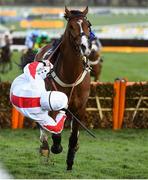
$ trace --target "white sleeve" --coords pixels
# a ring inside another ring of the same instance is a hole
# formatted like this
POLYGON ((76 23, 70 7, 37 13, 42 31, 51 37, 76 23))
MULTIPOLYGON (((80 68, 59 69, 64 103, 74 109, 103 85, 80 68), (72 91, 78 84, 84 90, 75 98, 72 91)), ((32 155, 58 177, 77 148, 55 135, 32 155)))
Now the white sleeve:
POLYGON ((40 79, 41 79, 40 75, 39 77, 37 72, 41 67, 42 69, 44 65, 42 65, 44 64, 36 61, 34 62, 33 62, 29 64, 27 64, 24 68, 24 73, 27 79, 31 81, 33 81, 39 78, 40 79))
POLYGON ((44 80, 49 72, 51 68, 51 67, 50 65, 46 66, 41 62, 40 62, 35 61, 25 66, 24 71, 25 76, 26 74, 27 79, 32 80, 30 81, 36 80, 40 80, 40 79, 44 80))

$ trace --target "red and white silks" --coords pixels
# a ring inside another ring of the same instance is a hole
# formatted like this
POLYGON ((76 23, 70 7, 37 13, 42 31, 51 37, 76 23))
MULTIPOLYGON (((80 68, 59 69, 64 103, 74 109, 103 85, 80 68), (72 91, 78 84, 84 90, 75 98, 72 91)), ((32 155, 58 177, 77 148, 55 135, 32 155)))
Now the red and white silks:
POLYGON ((45 129, 53 133, 59 133, 63 130, 64 122, 66 118, 65 112, 59 110, 63 108, 67 107, 68 100, 67 96, 63 93, 58 91, 46 91, 45 86, 44 80, 47 74, 50 70, 50 66, 44 66, 44 64, 40 62, 34 62, 25 66, 24 71, 24 73, 17 77, 13 82, 11 86, 10 93, 10 100, 13 105, 17 108, 17 110, 21 112, 24 116, 28 117, 37 122, 45 129), (59 111, 59 112, 56 117, 55 120, 51 117, 48 115, 48 111, 59 111))

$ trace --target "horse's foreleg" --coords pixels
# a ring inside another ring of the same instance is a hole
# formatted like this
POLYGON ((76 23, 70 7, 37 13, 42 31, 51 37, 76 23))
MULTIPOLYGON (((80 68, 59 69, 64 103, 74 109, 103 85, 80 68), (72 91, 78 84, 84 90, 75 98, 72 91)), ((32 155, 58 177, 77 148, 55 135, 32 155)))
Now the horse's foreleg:
POLYGON ((78 136, 79 130, 78 132, 79 126, 77 123, 78 122, 73 121, 72 124, 72 130, 71 135, 69 139, 69 147, 67 157, 67 170, 72 170, 72 167, 74 163, 74 160, 75 154, 78 149, 78 136))
POLYGON ((51 149, 52 153, 57 154, 61 153, 63 149, 62 145, 61 144, 61 134, 52 134, 53 145, 52 145, 51 149))
POLYGON ((46 133, 45 134, 45 130, 43 130, 40 126, 40 140, 42 144, 41 143, 40 150, 39 151, 41 155, 47 158, 47 162, 48 160, 50 151, 48 143, 48 137, 46 133))

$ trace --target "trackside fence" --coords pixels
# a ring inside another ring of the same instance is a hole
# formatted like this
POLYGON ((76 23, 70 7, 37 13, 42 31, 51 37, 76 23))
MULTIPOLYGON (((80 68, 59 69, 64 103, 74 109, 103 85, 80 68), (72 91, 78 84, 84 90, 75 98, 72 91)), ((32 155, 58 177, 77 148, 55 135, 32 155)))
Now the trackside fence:
MULTIPOLYGON (((83 122, 87 127, 92 128, 112 128, 115 130, 123 128, 148 128, 148 82, 128 82, 123 79, 115 79, 114 83, 92 82, 91 85, 90 95, 87 104, 85 118, 83 122)), ((34 127, 35 125, 34 123, 21 115, 11 104, 9 100, 9 95, 10 83, 0 83, 0 90, 1 88, 0 95, 0 128, 11 128, 13 129, 27 127, 34 127)))

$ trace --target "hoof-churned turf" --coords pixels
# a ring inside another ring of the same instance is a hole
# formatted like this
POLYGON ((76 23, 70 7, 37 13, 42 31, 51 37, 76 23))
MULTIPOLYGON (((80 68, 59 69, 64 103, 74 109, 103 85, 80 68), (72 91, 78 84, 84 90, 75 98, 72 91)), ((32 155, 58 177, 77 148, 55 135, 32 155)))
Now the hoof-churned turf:
MULTIPOLYGON (((1 129, 0 134, 0 159, 1 161, 13 176, 15 178, 22 178, 27 179, 38 178, 42 179, 44 178, 48 179, 63 178, 118 178, 126 178, 139 179, 148 178, 148 140, 148 130, 130 129, 126 129, 118 131, 106 130, 95 130, 93 131, 97 137, 97 139, 91 138, 88 134, 83 131, 80 131, 80 136, 79 143, 80 147, 76 155, 75 162, 74 166, 72 171, 66 171, 66 157, 68 142, 68 138, 71 130, 65 130, 63 133, 62 144, 63 148, 63 152, 57 155, 50 153, 49 162, 42 161, 39 151, 40 142, 39 141, 39 131, 31 129, 13 130, 9 130, 1 129)), ((49 139, 49 144, 52 145, 50 137, 49 139)))

